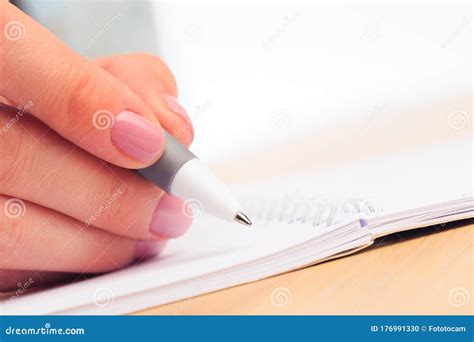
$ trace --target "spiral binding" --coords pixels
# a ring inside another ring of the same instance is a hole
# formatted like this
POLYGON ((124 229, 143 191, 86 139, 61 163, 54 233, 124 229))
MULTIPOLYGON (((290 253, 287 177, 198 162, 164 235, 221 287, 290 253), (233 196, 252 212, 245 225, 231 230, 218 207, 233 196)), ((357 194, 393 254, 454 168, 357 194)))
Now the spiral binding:
POLYGON ((314 227, 323 226, 329 227, 338 223, 356 216, 359 217, 363 214, 369 217, 382 212, 382 207, 376 199, 358 198, 340 198, 336 199, 316 198, 309 196, 301 196, 295 199, 285 195, 283 198, 279 199, 250 198, 241 200, 245 209, 253 219, 260 223, 267 224, 274 222, 290 224, 309 224, 314 227))

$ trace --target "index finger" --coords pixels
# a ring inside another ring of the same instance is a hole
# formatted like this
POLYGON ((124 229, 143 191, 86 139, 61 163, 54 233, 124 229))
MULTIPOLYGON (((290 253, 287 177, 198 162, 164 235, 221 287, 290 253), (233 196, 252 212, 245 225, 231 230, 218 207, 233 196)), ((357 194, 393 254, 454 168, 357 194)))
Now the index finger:
POLYGON ((162 127, 147 104, 122 83, 93 63, 85 59, 67 47, 44 28, 8 2, 1 1, 0 6, 0 28, 4 34, 0 36, 0 94, 12 102, 23 107, 62 136, 83 149, 98 157, 116 165, 129 168, 141 168, 155 162, 161 155, 165 141, 162 127))

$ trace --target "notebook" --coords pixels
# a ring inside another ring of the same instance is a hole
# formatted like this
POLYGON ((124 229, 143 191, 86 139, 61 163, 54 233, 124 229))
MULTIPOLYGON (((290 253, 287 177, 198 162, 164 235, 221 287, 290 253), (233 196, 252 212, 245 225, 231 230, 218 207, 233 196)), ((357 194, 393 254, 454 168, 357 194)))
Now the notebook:
POLYGON ((170 243, 161 256, 122 270, 73 283, 24 295, 14 300, 4 300, 0 303, 3 314, 123 314, 175 301, 188 299, 198 295, 254 281, 352 253, 371 245, 375 239, 400 231, 474 217, 472 136, 461 139, 419 147, 367 160, 322 170, 308 170, 292 176, 269 178, 263 182, 239 185, 233 188, 255 220, 254 228, 246 228, 202 216, 196 219, 187 235, 170 243))

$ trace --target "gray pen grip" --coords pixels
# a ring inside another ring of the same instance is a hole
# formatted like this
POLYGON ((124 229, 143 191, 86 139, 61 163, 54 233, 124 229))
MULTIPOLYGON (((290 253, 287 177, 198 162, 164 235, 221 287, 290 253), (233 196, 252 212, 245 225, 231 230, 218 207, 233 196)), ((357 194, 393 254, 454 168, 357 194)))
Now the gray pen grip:
POLYGON ((166 145, 162 156, 156 163, 146 168, 139 170, 138 172, 147 179, 168 193, 170 193, 172 183, 177 172, 186 162, 197 157, 171 135, 165 131, 166 145))

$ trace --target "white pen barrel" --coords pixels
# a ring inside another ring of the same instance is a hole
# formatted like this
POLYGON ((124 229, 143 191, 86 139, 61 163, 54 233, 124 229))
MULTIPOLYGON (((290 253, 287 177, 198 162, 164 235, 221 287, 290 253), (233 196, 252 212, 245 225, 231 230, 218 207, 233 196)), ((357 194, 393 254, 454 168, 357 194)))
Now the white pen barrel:
POLYGON ((209 170, 199 159, 191 159, 183 165, 175 175, 171 189, 171 193, 185 200, 188 200, 190 205, 194 206, 197 211, 218 217, 229 221, 234 220, 237 213, 242 209, 239 203, 231 194, 225 184, 212 173, 209 170))
POLYGON ((165 131, 166 141, 166 145, 162 156, 157 162, 146 168, 139 170, 140 174, 165 191, 187 201, 197 210, 204 213, 222 218, 228 221, 235 219, 236 214, 242 209, 237 200, 232 196, 226 186, 213 174, 209 171, 195 155, 173 137, 165 131))

